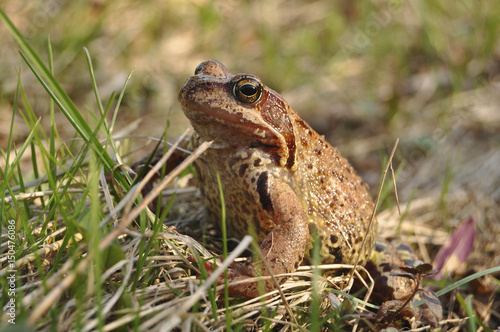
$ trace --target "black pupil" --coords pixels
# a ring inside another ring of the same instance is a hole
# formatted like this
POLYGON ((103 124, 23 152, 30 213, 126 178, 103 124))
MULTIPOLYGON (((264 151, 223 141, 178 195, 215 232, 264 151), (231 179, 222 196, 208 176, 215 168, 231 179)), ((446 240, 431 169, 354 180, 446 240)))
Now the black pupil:
POLYGON ((254 85, 250 84, 244 84, 239 90, 240 92, 246 96, 252 96, 256 94, 257 93, 257 89, 254 85))

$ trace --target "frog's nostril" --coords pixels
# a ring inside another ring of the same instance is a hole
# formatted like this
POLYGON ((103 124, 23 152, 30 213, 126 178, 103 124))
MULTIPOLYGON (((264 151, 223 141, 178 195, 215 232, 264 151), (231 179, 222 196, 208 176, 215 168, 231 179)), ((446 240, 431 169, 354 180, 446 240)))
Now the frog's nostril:
POLYGON ((202 73, 205 62, 200 64, 196 67, 194 74, 194 75, 198 75, 198 74, 202 73))
POLYGON ((198 65, 195 71, 195 75, 207 75, 217 77, 227 77, 229 76, 229 72, 223 64, 216 60, 214 60, 210 59, 198 65))

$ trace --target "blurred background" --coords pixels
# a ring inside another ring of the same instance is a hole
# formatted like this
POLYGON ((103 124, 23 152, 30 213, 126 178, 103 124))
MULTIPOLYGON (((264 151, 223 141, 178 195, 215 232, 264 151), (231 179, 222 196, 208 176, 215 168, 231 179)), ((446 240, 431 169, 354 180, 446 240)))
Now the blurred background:
MULTIPOLYGON (((258 75, 269 86, 282 94, 296 112, 322 134, 348 158, 376 192, 383 162, 397 138, 401 139, 394 166, 400 166, 398 182, 401 197, 404 202, 417 190, 420 195, 426 195, 426 190, 442 192, 443 186, 478 187, 478 193, 493 196, 498 203, 500 181, 498 177, 500 129, 499 91, 500 85, 500 7, 493 1, 348 1, 211 1, 207 0, 131 1, 112 1, 19 0, 2 2, 1 6, 43 59, 48 59, 48 38, 53 48, 55 76, 86 117, 98 113, 83 49, 87 48, 91 54, 101 96, 106 103, 112 92, 120 92, 128 74, 133 70, 120 111, 116 130, 129 127, 133 134, 161 137, 169 120, 169 137, 174 138, 189 126, 177 103, 177 92, 199 63, 210 58, 219 59, 234 73, 247 72, 258 75)), ((0 147, 6 149, 18 72, 25 87, 28 99, 46 127, 49 123, 49 98, 18 53, 19 48, 3 24, 0 28, 2 43, 0 59, 0 147)), ((57 111, 56 122, 63 140, 74 136, 74 131, 62 114, 57 111)), ((22 143, 29 131, 21 117, 16 116, 14 136, 16 144, 22 143)))

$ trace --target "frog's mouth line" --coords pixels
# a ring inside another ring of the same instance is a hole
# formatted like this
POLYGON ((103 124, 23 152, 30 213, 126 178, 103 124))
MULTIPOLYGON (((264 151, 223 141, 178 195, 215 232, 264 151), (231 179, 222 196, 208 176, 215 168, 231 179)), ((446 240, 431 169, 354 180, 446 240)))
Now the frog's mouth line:
POLYGON ((266 144, 258 142, 251 142, 250 145, 251 148, 263 148, 276 149, 280 149, 280 147, 278 146, 266 144))
POLYGON ((204 106, 206 104, 192 103, 188 106, 185 104, 181 103, 181 107, 183 111, 190 120, 197 122, 199 122, 200 118, 196 117, 196 114, 203 114, 208 120, 204 122, 213 122, 214 119, 224 123, 233 124, 241 128, 246 128, 259 137, 264 137, 264 135, 259 135, 256 131, 267 132, 272 132, 272 137, 277 137, 277 135, 272 128, 259 124, 254 117, 254 121, 245 116, 243 111, 233 111, 230 113, 224 109, 204 106))

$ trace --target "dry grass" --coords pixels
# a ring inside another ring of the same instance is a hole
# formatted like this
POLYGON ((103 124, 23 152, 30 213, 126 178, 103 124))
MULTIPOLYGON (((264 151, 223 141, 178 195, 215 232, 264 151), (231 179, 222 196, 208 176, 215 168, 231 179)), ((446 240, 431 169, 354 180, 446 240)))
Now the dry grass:
MULTIPOLYGON (((396 211, 390 182, 384 187, 379 222, 382 236, 398 236, 415 245, 424 261, 430 261, 458 224, 473 216, 477 224, 476 242, 463 270, 454 271, 455 277, 500 266, 497 242, 500 213, 500 124, 499 101, 500 44, 498 40, 500 9, 493 2, 476 4, 444 0, 428 3, 374 1, 357 4, 346 1, 290 1, 220 2, 175 0, 159 2, 12 1, 0 5, 46 63, 52 62, 54 75, 93 130, 101 119, 82 48, 90 50, 100 98, 105 101, 121 90, 130 70, 136 69, 125 91, 113 131, 97 133, 100 140, 115 138, 118 148, 106 150, 131 164, 156 144, 142 137, 161 137, 168 121, 168 137, 175 140, 189 125, 176 104, 177 91, 199 62, 213 57, 224 62, 232 72, 251 71, 284 96, 295 110, 348 158, 375 192, 386 153, 398 136, 402 140, 395 159, 403 221, 396 211), (52 46, 53 61, 47 52, 48 35, 52 46)), ((162 200, 173 200, 167 219, 157 219, 134 205, 106 224, 102 223, 127 192, 107 192, 105 180, 100 180, 101 160, 90 152, 80 154, 86 143, 58 108, 51 112, 49 98, 17 52, 18 45, 2 24, 3 43, 0 58, 0 132, 2 192, 12 200, 2 202, 2 226, 1 269, 7 271, 7 220, 16 220, 17 320, 31 323, 38 330, 139 330, 169 328, 209 330, 258 325, 262 328, 319 329, 317 316, 333 321, 336 317, 327 290, 340 288, 341 278, 319 277, 305 267, 283 286, 285 298, 295 317, 291 319, 279 294, 246 302, 231 299, 227 308, 223 296, 215 297, 213 292, 196 292, 205 282, 195 275, 198 268, 185 258, 197 253, 220 252, 217 235, 210 226, 202 223, 202 207, 189 169, 170 183, 162 200), (19 95, 15 118, 13 114, 18 69, 25 93, 19 95), (57 178, 31 182, 51 173, 50 154, 57 160, 57 178), (21 154, 20 147, 32 133, 32 141, 21 154), (73 175, 70 167, 82 158, 83 162, 73 175), (55 126, 53 152, 51 148, 51 125, 55 126), (7 178, 8 159, 13 176, 7 178)), ((441 298, 446 313, 441 330, 494 329, 500 325, 499 303, 493 278, 484 277, 441 298), (468 307, 479 319, 472 320, 468 307)), ((2 272, 2 305, 8 302, 6 272, 2 272)), ((439 290, 452 282, 447 280, 435 285, 439 290)), ((3 314, 1 324, 6 324, 8 317, 3 314)), ((350 323, 356 317, 342 317, 350 323)))

